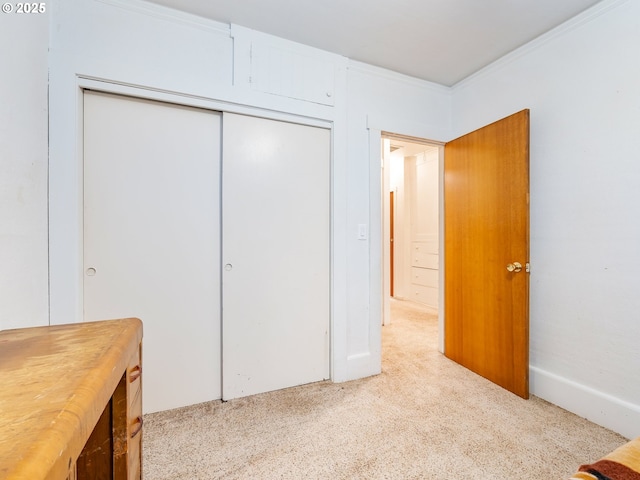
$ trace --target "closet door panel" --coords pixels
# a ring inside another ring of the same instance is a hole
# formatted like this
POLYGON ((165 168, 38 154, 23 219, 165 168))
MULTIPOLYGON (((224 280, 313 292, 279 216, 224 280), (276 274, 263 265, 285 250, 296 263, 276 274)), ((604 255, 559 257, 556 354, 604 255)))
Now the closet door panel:
POLYGON ((319 128, 226 113, 223 119, 223 398, 227 399, 304 384, 329 378, 330 256, 330 130, 319 128))
POLYGON ((220 142, 221 114, 206 110, 101 93, 85 92, 84 100, 84 317, 86 321, 134 316, 142 319, 144 326, 144 413, 174 408, 220 398, 220 142))

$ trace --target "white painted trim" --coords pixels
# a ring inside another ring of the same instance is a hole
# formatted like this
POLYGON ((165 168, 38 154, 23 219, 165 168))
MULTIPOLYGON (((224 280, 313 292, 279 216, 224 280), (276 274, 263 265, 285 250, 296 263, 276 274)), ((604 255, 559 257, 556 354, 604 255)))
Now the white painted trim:
POLYGON ((392 118, 387 115, 371 114, 367 114, 367 128, 370 130, 378 130, 382 132, 421 139, 427 143, 437 145, 444 144, 441 140, 436 139, 444 137, 448 134, 441 126, 434 127, 429 124, 412 121, 408 121, 402 118, 392 118))
POLYGON ((294 52, 324 60, 333 64, 337 67, 347 67, 348 63, 348 59, 342 55, 297 42, 256 30, 240 25, 231 23, 229 33, 232 38, 242 38, 252 43, 258 41, 262 44, 269 44, 290 52, 294 52))
POLYGON ((94 0, 111 6, 154 17, 176 23, 180 23, 203 30, 228 35, 230 34, 230 25, 216 21, 161 5, 140 0, 94 0))
MULTIPOLYGON (((332 221, 331 226, 332 247, 331 252, 331 357, 331 378, 334 383, 358 378, 349 376, 348 345, 348 298, 347 239, 349 234, 348 215, 348 160, 348 141, 347 128, 348 120, 347 116, 346 99, 336 97, 336 105, 333 109, 334 121, 332 133, 331 210, 332 221)), ((336 91, 341 97, 347 90, 347 73, 346 68, 337 68, 336 73, 336 91)))
POLYGON ((348 380, 363 378, 379 374, 381 373, 381 361, 376 357, 377 353, 365 352, 367 353, 362 353, 351 355, 347 358, 348 368, 348 380), (376 364, 377 368, 372 370, 372 364, 376 364))
MULTIPOLYGON (((382 280, 382 263, 385 258, 382 240, 382 214, 382 189, 383 171, 380 167, 382 131, 405 136, 411 136, 427 140, 424 136, 419 133, 424 128, 423 124, 388 118, 367 116, 367 127, 369 131, 370 179, 370 277, 370 328, 381 338, 382 319, 381 315, 385 310, 385 299, 390 293, 388 288, 383 288, 384 284, 382 280), (407 130, 397 130, 392 127, 404 126, 407 130), (375 124, 378 128, 371 126, 375 124)), ((439 150, 439 193, 440 197, 439 208, 439 296, 438 319, 438 347, 440 352, 444 354, 444 145, 441 141, 433 140, 428 140, 427 144, 437 145, 439 150)))
MULTIPOLYGON (((72 142, 74 159, 65 161, 63 168, 58 165, 49 180, 49 189, 54 192, 54 202, 50 200, 49 221, 49 236, 57 238, 53 245, 54 253, 49 260, 61 258, 70 259, 68 246, 64 246, 65 251, 61 254, 60 232, 65 232, 75 237, 73 257, 75 271, 72 275, 57 267, 49 279, 50 324, 79 323, 83 318, 83 279, 81 266, 83 261, 83 94, 86 89, 224 112, 229 112, 330 129, 334 139, 337 134, 333 120, 304 116, 181 93, 144 87, 115 81, 77 75, 75 79, 75 108, 65 112, 65 117, 73 111, 75 130, 72 134, 66 133, 57 137, 55 158, 64 157, 61 152, 71 152, 72 142), (66 186, 75 198, 58 199, 62 169, 66 177, 73 178, 66 186), (65 291, 64 287, 74 289, 73 297, 64 296, 59 293, 65 291), (70 175, 69 166, 74 174, 70 175)), ((337 273, 336 262, 339 255, 344 256, 344 249, 340 241, 344 226, 336 224, 335 214, 336 191, 344 191, 344 185, 336 186, 336 164, 344 164, 336 159, 345 148, 346 139, 339 139, 339 147, 332 149, 331 207, 332 211, 331 234, 331 288, 330 297, 331 307, 330 330, 332 338, 330 348, 331 379, 337 378, 341 381, 354 379, 346 374, 348 368, 343 358, 347 356, 342 342, 339 349, 334 350, 334 342, 346 333, 336 334, 335 319, 339 316, 346 329, 347 322, 344 318, 344 295, 336 293, 346 290, 334 277, 337 273)), ((57 105, 50 110, 50 116, 57 118, 62 115, 56 110, 57 105)))
POLYGON ((328 119, 281 112, 274 110, 240 104, 232 102, 167 90, 153 88, 89 76, 78 76, 78 86, 82 89, 87 89, 151 100, 206 109, 253 116, 324 128, 331 128, 333 122, 328 119))
POLYGON ((555 28, 538 37, 524 45, 501 57, 487 66, 468 76, 451 87, 452 92, 463 88, 477 79, 490 74, 526 55, 542 47, 552 40, 566 35, 583 25, 590 22, 611 10, 629 1, 630 0, 604 0, 572 18, 555 28))
MULTIPOLYGON (((372 358, 372 362, 377 366, 375 374, 381 372, 382 330, 382 318, 384 307, 383 297, 389 294, 388 286, 385 292, 383 277, 384 242, 383 237, 383 204, 382 200, 383 190, 383 173, 381 159, 381 131, 369 130, 369 165, 368 163, 370 185, 369 190, 369 295, 369 348, 372 358)), ((350 360, 354 357, 350 356, 350 360)))
POLYGON ((451 88, 437 83, 431 82, 383 68, 349 59, 349 70, 355 72, 371 75, 381 78, 384 78, 394 82, 402 83, 427 90, 431 90, 440 93, 451 94, 451 88))
POLYGON ((438 349, 440 353, 445 354, 445 296, 445 240, 444 233, 445 229, 444 220, 445 216, 444 185, 445 143, 438 146, 439 204, 439 218, 438 259, 439 265, 438 280, 439 284, 438 297, 438 349))
POLYGON ((630 439, 640 435, 640 406, 617 398, 592 388, 536 367, 530 366, 530 390, 532 394, 604 427, 612 430, 630 439))
MULTIPOLYGON (((380 193, 382 197, 381 210, 381 214, 382 220, 381 224, 382 230, 381 255, 382 299, 382 309, 381 322, 383 326, 391 324, 390 303, 391 305, 391 278, 392 272, 388 261, 391 257, 391 253, 393 246, 390 241, 391 225, 390 219, 391 217, 391 205, 389 197, 390 185, 391 177, 390 173, 391 169, 390 147, 390 139, 381 137, 381 141, 375 145, 371 143, 371 150, 378 149, 380 153, 381 165, 382 189, 380 193)), ((375 158, 375 154, 372 150, 371 158, 375 158)))

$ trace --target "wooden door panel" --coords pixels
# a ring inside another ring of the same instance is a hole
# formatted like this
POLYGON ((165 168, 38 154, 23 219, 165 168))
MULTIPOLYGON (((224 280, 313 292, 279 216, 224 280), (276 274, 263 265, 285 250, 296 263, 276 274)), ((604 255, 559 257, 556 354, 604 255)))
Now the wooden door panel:
POLYGON ((525 110, 447 143, 445 150, 445 355, 455 361, 524 398, 528 398, 529 279, 524 267, 529 260, 529 111, 525 110), (508 272, 506 266, 514 261, 522 264, 522 272, 508 272))

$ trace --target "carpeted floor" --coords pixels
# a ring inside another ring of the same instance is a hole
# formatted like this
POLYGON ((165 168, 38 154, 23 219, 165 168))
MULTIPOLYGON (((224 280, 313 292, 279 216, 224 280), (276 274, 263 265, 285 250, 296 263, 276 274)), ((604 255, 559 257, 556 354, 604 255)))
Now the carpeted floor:
POLYGON ((145 480, 195 479, 499 479, 532 478, 548 480, 565 479, 581 464, 593 461, 625 442, 624 438, 535 397, 523 400, 448 360, 437 351, 437 318, 431 310, 406 302, 392 301, 393 324, 383 327, 383 373, 375 377, 339 384, 324 382, 223 402, 217 401, 145 416, 143 459, 145 480))

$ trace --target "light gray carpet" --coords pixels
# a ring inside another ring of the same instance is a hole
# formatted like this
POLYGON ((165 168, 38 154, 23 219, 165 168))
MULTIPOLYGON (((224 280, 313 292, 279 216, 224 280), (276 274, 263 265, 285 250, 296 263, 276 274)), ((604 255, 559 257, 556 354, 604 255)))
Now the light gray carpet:
POLYGON ((431 310, 406 302, 392 301, 393 324, 383 327, 383 374, 374 377, 340 384, 324 382, 254 396, 222 403, 218 401, 145 416, 143 459, 145 480, 194 479, 512 479, 518 478, 565 479, 581 464, 593 461, 625 442, 625 438, 537 398, 523 400, 450 361, 437 351, 437 319, 431 310))

